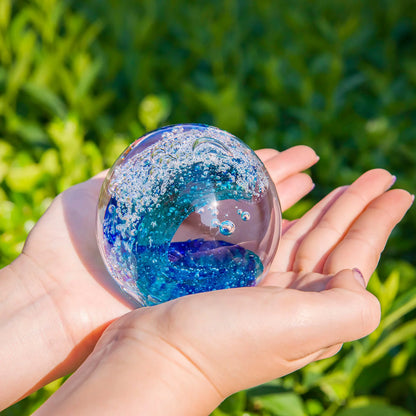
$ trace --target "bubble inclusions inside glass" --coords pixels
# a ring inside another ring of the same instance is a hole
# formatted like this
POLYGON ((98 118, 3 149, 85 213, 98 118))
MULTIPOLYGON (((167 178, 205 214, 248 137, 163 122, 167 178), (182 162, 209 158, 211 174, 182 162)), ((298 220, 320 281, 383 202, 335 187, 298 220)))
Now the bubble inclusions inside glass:
POLYGON ((221 289, 256 285, 266 273, 275 254, 280 236, 281 212, 275 187, 262 163, 250 148, 234 136, 215 127, 197 124, 182 124, 159 129, 137 140, 128 147, 111 168, 103 184, 98 205, 97 226, 97 239, 101 254, 111 275, 123 290, 143 306, 153 305, 190 294, 221 289))

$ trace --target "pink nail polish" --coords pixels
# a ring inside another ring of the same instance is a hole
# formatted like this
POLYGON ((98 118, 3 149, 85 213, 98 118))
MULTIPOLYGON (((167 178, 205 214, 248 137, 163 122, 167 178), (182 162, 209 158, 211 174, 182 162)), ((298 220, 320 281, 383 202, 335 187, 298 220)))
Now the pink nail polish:
POLYGON ((365 288, 366 287, 366 283, 362 273, 358 268, 354 268, 352 269, 354 278, 365 288))

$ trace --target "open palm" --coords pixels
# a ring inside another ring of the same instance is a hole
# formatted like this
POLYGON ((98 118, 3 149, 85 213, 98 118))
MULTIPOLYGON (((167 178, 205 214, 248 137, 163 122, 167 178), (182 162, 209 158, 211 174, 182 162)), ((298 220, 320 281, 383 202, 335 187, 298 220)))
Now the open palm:
POLYGON ((331 276, 344 269, 359 268, 363 274, 366 283, 377 266, 380 255, 393 228, 401 219, 411 200, 411 196, 405 191, 398 189, 387 191, 393 184, 396 179, 388 172, 380 168, 365 173, 352 184, 336 189, 317 204, 300 219, 285 224, 279 250, 271 269, 263 284, 313 291, 318 291, 324 289, 328 280, 327 276, 331 276), (310 272, 323 275, 319 278, 311 276, 310 272), (281 272, 290 272, 282 277, 281 272))

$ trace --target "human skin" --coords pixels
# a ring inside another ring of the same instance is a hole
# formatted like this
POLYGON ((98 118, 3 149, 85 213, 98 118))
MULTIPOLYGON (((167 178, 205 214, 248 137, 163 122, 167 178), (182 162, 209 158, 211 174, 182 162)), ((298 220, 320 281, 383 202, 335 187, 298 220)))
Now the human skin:
MULTIPOLYGON (((7 386, 0 381, 0 409, 4 408, 51 381, 75 370, 91 352, 104 329, 114 320, 132 310, 135 306, 122 297, 118 288, 109 276, 98 252, 95 236, 95 215, 99 192, 104 175, 101 174, 60 194, 32 230, 19 257, 12 263, 0 271, 0 372, 0 380, 7 380, 7 386)), ((300 172, 312 166, 318 159, 314 151, 306 146, 297 146, 281 153, 270 149, 259 150, 258 154, 264 161, 277 187, 283 209, 288 208, 311 190, 314 185, 308 175, 300 172)))
POLYGON ((110 325, 103 334, 92 353, 68 381, 37 411, 36 415, 147 414, 156 415, 207 415, 225 398, 235 392, 287 374, 311 362, 335 354, 343 343, 365 336, 377 327, 380 317, 379 302, 365 288, 392 229, 398 223, 412 203, 413 197, 403 190, 388 190, 395 179, 383 169, 366 172, 350 186, 336 189, 301 218, 285 225, 279 249, 271 270, 259 287, 231 289, 188 296, 156 306, 138 309, 125 315, 110 325))

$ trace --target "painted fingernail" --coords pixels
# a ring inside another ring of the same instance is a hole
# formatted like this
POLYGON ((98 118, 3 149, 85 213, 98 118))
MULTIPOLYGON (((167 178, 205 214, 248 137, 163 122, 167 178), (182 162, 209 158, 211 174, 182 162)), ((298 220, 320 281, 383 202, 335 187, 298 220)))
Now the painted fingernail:
POLYGON ((391 185, 392 187, 395 183, 397 179, 398 178, 394 175, 392 175, 392 179, 390 187, 391 185))
POLYGON ((366 287, 366 283, 362 273, 358 268, 354 268, 352 269, 354 278, 365 288, 366 287))

